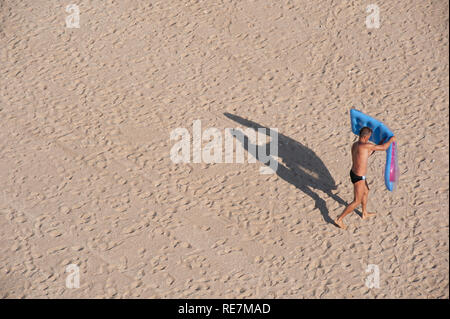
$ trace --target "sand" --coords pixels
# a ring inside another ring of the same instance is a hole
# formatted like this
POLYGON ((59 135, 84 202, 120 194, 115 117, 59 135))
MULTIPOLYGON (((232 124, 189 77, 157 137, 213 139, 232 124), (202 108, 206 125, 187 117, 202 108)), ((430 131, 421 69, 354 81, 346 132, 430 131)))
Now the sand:
POLYGON ((367 1, 265 1, 261 0, 77 1, 12 0, 0 2, 0 298, 449 298, 449 152, 448 1, 375 1, 380 8, 381 28, 369 30, 365 23, 367 1), (265 127, 278 128, 280 144, 278 174, 260 175, 261 163, 172 163, 170 131, 185 127, 192 135, 192 122, 201 119, 203 129, 214 126, 223 134, 225 128, 265 127), (385 122, 397 135, 401 176, 398 189, 391 193, 383 186, 384 152, 371 157, 368 178, 371 189, 368 207, 379 215, 364 221, 356 212, 344 219, 350 228, 344 232, 330 223, 352 199, 353 189, 349 179, 350 145, 356 139, 350 130, 349 111, 352 106, 385 122), (66 28, 66 7, 75 2, 80 8, 80 28, 66 28), (80 288, 68 288, 66 266, 74 263, 80 267, 80 288), (378 266, 379 288, 366 286, 368 265, 378 266))

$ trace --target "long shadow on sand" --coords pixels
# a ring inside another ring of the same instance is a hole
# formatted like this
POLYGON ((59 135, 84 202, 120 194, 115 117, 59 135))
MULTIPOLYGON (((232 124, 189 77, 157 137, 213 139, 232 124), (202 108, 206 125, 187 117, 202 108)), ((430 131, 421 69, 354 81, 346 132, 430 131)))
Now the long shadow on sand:
MULTIPOLYGON (((326 222, 335 225, 333 219, 329 217, 329 213, 325 202, 313 189, 322 191, 342 205, 347 205, 347 202, 338 196, 332 193, 337 187, 333 178, 321 159, 310 149, 298 142, 282 134, 278 133, 278 157, 283 161, 278 163, 276 174, 312 198, 315 202, 315 206, 321 213, 326 222)), ((251 121, 229 113, 223 113, 226 117, 242 125, 253 129, 257 131, 260 128, 265 128, 266 135, 270 137, 270 129, 251 121)), ((244 135, 244 148, 248 151, 254 149, 250 146, 248 137, 244 135)), ((269 154, 269 143, 266 144, 266 154, 269 154)), ((250 151, 253 156, 258 159, 257 155, 254 151, 250 151)))

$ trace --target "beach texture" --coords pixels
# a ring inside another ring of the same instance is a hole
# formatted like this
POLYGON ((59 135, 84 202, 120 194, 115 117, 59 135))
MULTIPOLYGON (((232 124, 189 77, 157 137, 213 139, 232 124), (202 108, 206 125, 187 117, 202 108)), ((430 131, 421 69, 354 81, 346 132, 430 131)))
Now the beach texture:
POLYGON ((0 298, 449 298, 449 127, 448 0, 310 1, 217 0, 123 1, 77 0, 71 1, 0 0, 0 298), (260 174, 261 163, 174 163, 170 157, 172 130, 185 127, 191 134, 193 121, 200 119, 203 131, 212 126, 224 134, 226 128, 266 127, 279 129, 278 173, 260 174), (350 129, 349 109, 356 108, 384 122, 398 136, 400 180, 398 190, 389 193, 384 186, 384 151, 370 157, 368 179, 371 191, 368 208, 379 215, 364 221, 356 212, 344 219, 350 229, 343 231, 330 223, 354 197, 349 175, 351 164, 350 144, 356 140, 350 129), (373 2, 380 8, 380 28, 366 27, 366 7, 373 2), (67 5, 74 3, 80 8, 79 28, 66 27, 67 5), (80 288, 67 287, 67 265, 79 266, 80 288), (369 264, 379 268, 379 288, 367 286, 369 264))

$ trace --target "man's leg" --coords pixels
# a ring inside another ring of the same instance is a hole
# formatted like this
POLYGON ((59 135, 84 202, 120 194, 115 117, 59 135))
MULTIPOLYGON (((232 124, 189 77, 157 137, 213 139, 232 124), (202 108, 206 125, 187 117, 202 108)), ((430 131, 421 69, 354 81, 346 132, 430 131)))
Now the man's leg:
POLYGON ((364 181, 359 181, 354 184, 354 200, 348 205, 340 216, 339 215, 335 221, 335 223, 341 228, 346 229, 346 225, 343 222, 343 218, 351 212, 358 207, 362 200, 364 193, 364 181))
POLYGON ((367 206, 369 190, 366 181, 365 187, 365 191, 362 200, 361 204, 362 206, 362 218, 365 219, 375 215, 377 214, 373 212, 367 212, 366 206, 367 206))

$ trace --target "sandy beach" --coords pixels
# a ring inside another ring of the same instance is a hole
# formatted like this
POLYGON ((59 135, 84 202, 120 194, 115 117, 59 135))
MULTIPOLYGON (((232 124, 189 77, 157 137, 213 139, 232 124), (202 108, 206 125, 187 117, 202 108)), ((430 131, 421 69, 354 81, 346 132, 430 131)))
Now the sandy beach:
POLYGON ((0 2, 0 298, 449 298, 449 125, 448 0, 353 1, 173 0, 162 1, 76 0, 72 1, 8 0, 0 2), (202 132, 214 127, 224 139, 227 128, 276 128, 278 132, 278 168, 275 174, 261 174, 262 162, 249 163, 246 149, 244 163, 173 162, 170 151, 176 142, 169 137, 176 128, 185 128, 193 138, 193 122, 200 121, 202 132), (353 187, 348 176, 351 165, 351 145, 356 139, 350 128, 349 110, 353 107, 381 120, 395 133, 399 147, 400 181, 394 193, 385 189, 383 174, 386 156, 381 151, 370 158, 367 177, 370 187, 368 208, 378 216, 362 221, 360 211, 347 216, 348 231, 337 228, 332 222, 353 198, 353 187), (368 28, 366 7, 374 2, 379 7, 380 27, 368 28), (75 3, 79 11, 79 27, 68 26, 66 7, 75 3), (69 265, 79 267, 79 288, 68 285, 69 265), (376 265, 380 287, 367 286, 370 265, 376 265))

